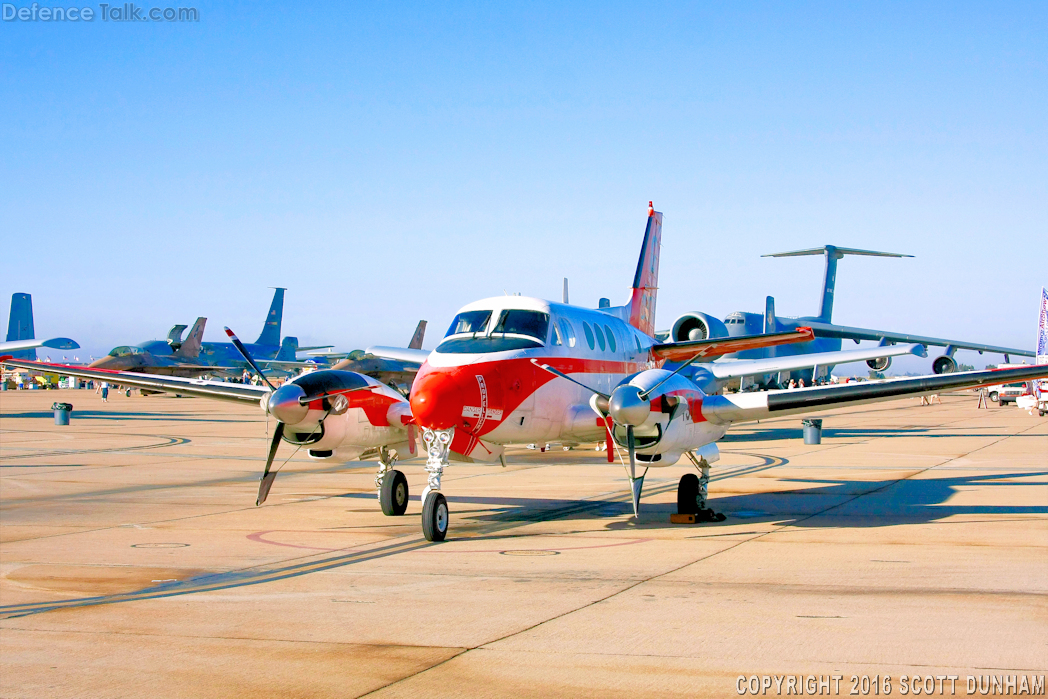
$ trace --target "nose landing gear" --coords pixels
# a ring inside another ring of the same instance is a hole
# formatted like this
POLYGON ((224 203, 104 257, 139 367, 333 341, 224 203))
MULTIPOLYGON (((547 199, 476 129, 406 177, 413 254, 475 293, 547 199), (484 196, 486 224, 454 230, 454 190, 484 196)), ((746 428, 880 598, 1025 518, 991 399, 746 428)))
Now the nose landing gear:
POLYGON ((448 456, 451 442, 454 435, 454 427, 443 430, 424 428, 422 436, 427 452, 427 462, 425 468, 428 475, 428 483, 422 494, 423 505, 422 524, 425 538, 430 541, 443 541, 446 537, 449 521, 449 512, 446 499, 440 491, 440 483, 444 468, 449 464, 448 456))

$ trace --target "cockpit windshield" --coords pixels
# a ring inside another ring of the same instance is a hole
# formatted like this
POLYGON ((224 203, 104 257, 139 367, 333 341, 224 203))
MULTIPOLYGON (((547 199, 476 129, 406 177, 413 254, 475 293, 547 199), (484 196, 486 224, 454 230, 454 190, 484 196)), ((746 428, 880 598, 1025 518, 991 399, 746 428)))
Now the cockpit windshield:
POLYGON ((109 356, 118 357, 129 356, 140 353, 140 348, 129 346, 118 346, 109 352, 109 356))
POLYGON ((549 314, 541 312, 528 310, 503 310, 493 331, 493 334, 499 333, 528 336, 537 339, 544 344, 548 335, 549 314))
POLYGON ((475 354, 539 348, 545 345, 549 330, 550 317, 548 313, 529 310, 502 310, 491 333, 485 333, 492 311, 467 311, 457 315, 444 339, 435 350, 439 353, 464 354, 475 354))
POLYGON ((457 314, 447 332, 445 338, 454 335, 476 333, 483 333, 486 329, 492 313, 490 310, 479 310, 475 311, 467 311, 457 314))

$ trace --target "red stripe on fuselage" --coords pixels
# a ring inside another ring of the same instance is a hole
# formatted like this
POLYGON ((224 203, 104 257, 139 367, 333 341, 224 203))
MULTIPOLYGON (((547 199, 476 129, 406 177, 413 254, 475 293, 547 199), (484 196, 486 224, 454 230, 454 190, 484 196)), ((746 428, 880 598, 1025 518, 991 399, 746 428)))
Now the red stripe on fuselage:
POLYGON ((567 374, 597 374, 610 375, 617 381, 632 373, 644 370, 646 363, 572 357, 545 357, 522 356, 513 358, 435 368, 427 362, 420 369, 413 384, 411 396, 412 413, 417 423, 424 427, 446 429, 453 426, 462 427, 478 438, 500 426, 503 420, 539 389, 557 377, 531 363, 532 359, 549 365, 567 374), (476 376, 482 376, 487 395, 486 406, 481 407, 481 388, 476 376))

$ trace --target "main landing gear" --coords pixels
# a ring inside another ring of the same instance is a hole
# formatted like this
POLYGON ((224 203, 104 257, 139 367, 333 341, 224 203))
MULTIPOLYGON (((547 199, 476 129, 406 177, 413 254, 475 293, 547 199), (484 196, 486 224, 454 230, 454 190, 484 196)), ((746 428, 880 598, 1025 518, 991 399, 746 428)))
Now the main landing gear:
POLYGON ((388 516, 399 516, 404 514, 407 508, 409 497, 408 483, 404 474, 394 468, 397 458, 396 454, 391 452, 383 446, 380 450, 379 471, 375 480, 382 512, 388 516))
POLYGON ((698 459, 690 452, 685 452, 700 471, 700 477, 693 473, 688 473, 681 477, 678 487, 677 500, 678 513, 695 515, 695 522, 718 522, 726 520, 725 514, 715 512, 707 506, 707 497, 710 467, 705 458, 698 459))
POLYGON ((429 541, 443 541, 446 537, 449 521, 449 512, 446 499, 440 491, 440 483, 444 468, 449 464, 449 451, 454 432, 454 427, 443 430, 424 428, 422 437, 427 453, 427 462, 425 468, 428 475, 428 481, 422 495, 423 504, 422 521, 424 537, 429 541))

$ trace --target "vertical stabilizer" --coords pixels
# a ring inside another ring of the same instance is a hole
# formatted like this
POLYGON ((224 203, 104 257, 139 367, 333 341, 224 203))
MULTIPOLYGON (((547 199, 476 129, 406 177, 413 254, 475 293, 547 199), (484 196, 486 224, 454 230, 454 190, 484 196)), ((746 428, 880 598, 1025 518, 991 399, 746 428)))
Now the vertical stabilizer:
POLYGON ((408 349, 422 349, 427 324, 427 320, 420 320, 408 345, 408 349))
POLYGON ((775 299, 771 296, 766 296, 766 306, 763 333, 768 334, 773 333, 777 331, 777 325, 775 311, 775 299))
POLYGON ((201 349, 202 339, 207 318, 199 317, 194 324, 187 337, 181 344, 178 350, 174 352, 174 356, 185 358, 194 359, 198 358, 201 349))
POLYGON ((297 337, 289 336, 284 339, 277 354, 274 358, 281 361, 297 361, 297 353, 299 345, 297 337))
MULTIPOLYGON (((7 337, 7 341, 29 340, 35 339, 35 335, 31 295, 27 293, 14 293, 12 297, 7 337)), ((37 356, 35 349, 8 352, 13 358, 35 360, 37 356)))
POLYGON ((281 341, 281 332, 283 305, 285 288, 275 288, 273 299, 261 333, 255 344, 263 345, 276 346, 280 345, 281 341))
POLYGON ((654 336, 660 248, 663 213, 654 211, 652 202, 649 201, 648 218, 641 251, 634 279, 632 295, 628 307, 630 324, 650 336, 654 336))
POLYGON ((882 257, 914 257, 911 255, 838 247, 831 245, 827 245, 822 247, 764 255, 761 257, 783 257, 804 256, 825 254, 825 264, 824 279, 820 296, 820 308, 818 316, 818 320, 829 323, 831 320, 835 288, 835 282, 837 270, 837 262, 846 255, 856 255, 882 257))

